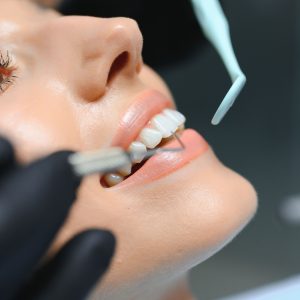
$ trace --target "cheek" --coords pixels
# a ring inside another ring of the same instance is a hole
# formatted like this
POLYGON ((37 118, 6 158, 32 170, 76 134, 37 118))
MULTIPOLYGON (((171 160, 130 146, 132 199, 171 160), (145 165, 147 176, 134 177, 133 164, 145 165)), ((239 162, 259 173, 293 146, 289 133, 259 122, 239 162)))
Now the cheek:
POLYGON ((22 88, 10 88, 1 98, 0 125, 0 134, 6 136, 13 144, 16 150, 19 160, 23 162, 27 162, 57 150, 64 149, 73 149, 77 146, 78 136, 77 134, 78 130, 71 110, 66 101, 54 94, 33 86, 32 88, 28 87, 24 90, 28 91, 27 96, 22 93, 22 88))

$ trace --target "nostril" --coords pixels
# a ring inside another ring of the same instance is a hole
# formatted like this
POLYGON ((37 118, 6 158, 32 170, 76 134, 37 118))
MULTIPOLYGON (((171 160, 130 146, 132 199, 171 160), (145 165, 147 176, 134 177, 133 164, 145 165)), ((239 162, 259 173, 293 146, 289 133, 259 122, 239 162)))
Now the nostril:
POLYGON ((113 62, 110 69, 107 80, 107 85, 109 85, 117 74, 127 65, 129 58, 129 54, 126 50, 125 52, 123 52, 118 56, 116 58, 113 62))

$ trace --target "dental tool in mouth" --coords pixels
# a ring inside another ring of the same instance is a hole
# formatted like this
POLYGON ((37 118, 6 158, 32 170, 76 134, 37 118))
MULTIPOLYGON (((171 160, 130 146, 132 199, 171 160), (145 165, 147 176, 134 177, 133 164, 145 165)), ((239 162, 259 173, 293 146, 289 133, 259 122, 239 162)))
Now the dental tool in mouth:
POLYGON ((89 175, 96 173, 100 173, 102 174, 116 171, 124 169, 130 164, 131 164, 136 156, 137 155, 144 154, 144 159, 149 158, 157 154, 165 152, 179 152, 185 149, 184 145, 176 133, 171 134, 180 142, 180 147, 176 148, 159 148, 143 152, 126 151, 119 147, 115 147, 103 149, 97 151, 79 152, 72 154, 69 158, 69 162, 72 166, 76 175, 83 177, 89 175))
POLYGON ((177 132, 184 128, 185 117, 177 111, 169 109, 165 109, 161 114, 154 116, 145 129, 142 129, 137 140, 132 142, 127 150, 120 147, 113 147, 94 151, 82 152, 78 152, 70 155, 69 162, 73 168, 74 172, 77 176, 83 177, 92 174, 105 174, 103 177, 105 180, 107 186, 113 186, 123 181, 125 177, 131 175, 133 167, 135 168, 141 164, 147 159, 160 153, 167 152, 178 152, 183 151, 185 147, 177 132), (178 141, 179 147, 174 148, 162 147, 154 148, 164 143, 163 139, 171 139, 172 137, 178 141), (162 137, 164 134, 165 138, 162 137))

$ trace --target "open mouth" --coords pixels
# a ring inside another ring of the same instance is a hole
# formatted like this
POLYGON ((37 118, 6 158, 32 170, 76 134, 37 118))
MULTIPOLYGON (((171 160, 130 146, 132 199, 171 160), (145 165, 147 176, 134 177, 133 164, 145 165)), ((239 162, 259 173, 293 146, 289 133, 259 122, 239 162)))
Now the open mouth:
POLYGON ((128 150, 134 152, 135 154, 132 160, 132 163, 120 169, 116 172, 103 175, 100 179, 100 182, 102 186, 107 188, 115 186, 125 181, 126 180, 143 167, 146 162, 145 155, 147 150, 159 148, 173 140, 173 133, 176 132, 179 136, 184 129, 184 124, 186 120, 185 116, 176 110, 167 108, 160 113, 155 115, 140 132, 138 136, 129 146, 128 150))

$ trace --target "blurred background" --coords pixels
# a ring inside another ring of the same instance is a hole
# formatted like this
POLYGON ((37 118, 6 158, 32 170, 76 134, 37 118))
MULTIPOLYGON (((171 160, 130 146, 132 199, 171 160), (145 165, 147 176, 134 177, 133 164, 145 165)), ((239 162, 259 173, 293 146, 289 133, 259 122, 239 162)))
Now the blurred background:
POLYGON ((188 116, 188 125, 198 129, 209 141, 222 161, 249 179, 256 188, 259 198, 259 208, 256 217, 246 229, 230 244, 222 251, 193 270, 191 278, 193 289, 200 299, 215 299, 282 279, 300 272, 300 226, 290 226, 278 217, 278 211, 282 203, 291 197, 300 198, 300 20, 300 2, 296 0, 224 0, 223 5, 231 27, 232 39, 239 62, 248 79, 248 83, 236 103, 220 125, 216 127, 210 125, 210 120, 218 105, 230 86, 230 81, 223 66, 214 49, 209 46, 200 48, 197 55, 190 56, 183 62, 168 69, 162 69, 161 73, 171 87, 181 111, 188 116))
MULTIPOLYGON (((259 198, 259 208, 256 217, 246 229, 222 251, 194 269, 191 275, 192 288, 199 299, 217 299, 289 277, 300 272, 300 226, 292 225, 281 218, 279 213, 281 205, 292 198, 300 202, 300 80, 300 2, 296 0, 223 0, 222 4, 230 24, 233 43, 240 64, 248 79, 248 83, 236 103, 218 127, 210 125, 211 118, 231 84, 222 62, 212 47, 205 42, 197 26, 187 1, 151 1, 131 0, 131 5, 126 5, 127 1, 94 1, 91 6, 103 5, 107 8, 100 7, 98 15, 105 17, 121 15, 132 17, 138 20, 145 39, 144 59, 159 72, 171 87, 179 108, 188 118, 187 126, 198 129, 208 140, 222 161, 251 181, 256 188, 259 198), (141 13, 141 3, 145 4, 146 10, 141 13), (174 5, 171 13, 169 8, 174 5)), ((67 0, 60 10, 65 13, 91 13, 87 0, 77 2, 77 7, 69 5, 67 0)))

